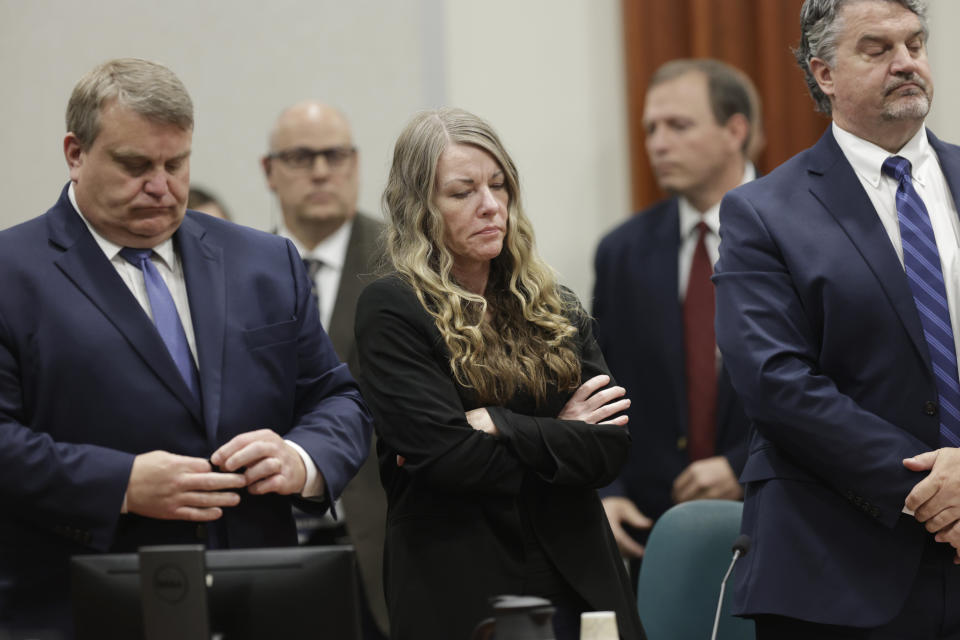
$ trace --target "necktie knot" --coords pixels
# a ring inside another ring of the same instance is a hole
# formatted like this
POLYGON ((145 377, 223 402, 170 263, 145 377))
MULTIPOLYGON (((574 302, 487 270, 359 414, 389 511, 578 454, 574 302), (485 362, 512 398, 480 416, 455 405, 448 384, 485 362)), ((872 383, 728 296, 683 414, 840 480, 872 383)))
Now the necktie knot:
POLYGON ((305 257, 303 261, 307 270, 309 278, 313 281, 324 264, 322 260, 310 257, 305 257))
POLYGON ((702 242, 710 231, 709 227, 705 221, 701 220, 695 227, 697 235, 698 241, 702 242))
POLYGON ((153 252, 153 249, 141 249, 128 247, 124 247, 119 253, 125 260, 142 271, 144 261, 149 260, 153 252))
POLYGON ((128 248, 121 249, 119 253, 124 259, 143 273, 144 284, 154 324, 160 336, 167 348, 176 366, 191 392, 199 399, 199 386, 198 375, 191 350, 174 299, 163 278, 150 258, 153 253, 152 249, 128 248))
POLYGON ((901 156, 889 156, 883 163, 882 168, 882 172, 887 175, 900 182, 905 177, 910 180, 911 172, 911 164, 909 160, 901 156))

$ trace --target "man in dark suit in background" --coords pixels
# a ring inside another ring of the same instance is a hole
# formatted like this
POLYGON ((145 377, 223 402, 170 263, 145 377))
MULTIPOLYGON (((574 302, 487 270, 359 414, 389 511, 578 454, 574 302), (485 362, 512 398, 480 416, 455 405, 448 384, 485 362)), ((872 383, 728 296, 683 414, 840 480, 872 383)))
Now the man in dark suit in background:
POLYGON ((758 105, 754 88, 744 73, 713 59, 670 61, 655 72, 646 96, 643 118, 650 161, 660 186, 674 196, 641 212, 609 233, 597 248, 594 306, 598 340, 615 379, 628 390, 630 399, 631 455, 618 480, 601 492, 606 513, 622 553, 628 558, 640 558, 649 524, 675 503, 701 498, 739 499, 743 493, 736 479, 745 459, 748 424, 717 355, 713 333, 713 289, 709 280, 717 254, 720 198, 730 189, 755 177, 747 152, 760 137, 758 105))
MULTIPOLYGON (((261 161, 269 186, 276 196, 282 213, 282 221, 277 233, 291 240, 306 263, 319 304, 321 319, 339 356, 348 364, 354 376, 358 375, 359 367, 354 336, 354 318, 358 296, 374 272, 381 221, 357 212, 358 184, 358 158, 348 121, 341 112, 321 102, 303 101, 284 110, 275 124, 269 139, 270 151, 261 161)), ((300 516, 301 542, 324 543, 349 543, 355 546, 370 613, 382 636, 389 630, 382 578, 387 499, 380 483, 375 453, 367 461, 343 493, 342 510, 345 517, 338 521, 300 516)), ((365 619, 365 632, 370 638, 378 636, 365 619)))
POLYGON ((746 487, 742 528, 754 544, 737 569, 735 612, 756 617, 758 638, 919 638, 960 638, 960 567, 953 564, 954 550, 939 539, 959 546, 960 392, 956 354, 960 324, 960 221, 956 212, 960 186, 960 148, 941 142, 923 126, 934 92, 927 58, 925 6, 918 0, 806 0, 801 11, 802 37, 796 56, 819 109, 834 120, 819 142, 764 178, 728 193, 721 206, 722 240, 716 272, 717 337, 728 371, 755 429, 742 477, 746 487))
POLYGON ((123 58, 100 65, 79 81, 68 103, 64 150, 71 180, 48 213, 0 233, 0 509, 0 628, 54 628, 69 637, 68 564, 71 554, 104 551, 135 551, 140 545, 193 543, 232 548, 288 545, 296 541, 290 501, 321 511, 338 496, 368 454, 371 420, 347 367, 339 361, 321 327, 303 265, 289 241, 186 210, 193 121, 193 103, 179 79, 168 69, 147 61, 123 58))

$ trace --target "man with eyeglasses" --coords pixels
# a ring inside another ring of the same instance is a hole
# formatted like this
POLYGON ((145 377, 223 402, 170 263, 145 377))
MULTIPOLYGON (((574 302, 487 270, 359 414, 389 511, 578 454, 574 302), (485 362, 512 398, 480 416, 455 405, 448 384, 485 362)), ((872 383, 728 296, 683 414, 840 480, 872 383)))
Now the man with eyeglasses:
MULTIPOLYGON (((269 139, 270 151, 261 160, 269 187, 276 195, 283 216, 276 233, 291 240, 306 263, 320 309, 321 320, 337 353, 356 376, 359 372, 353 329, 357 298, 373 272, 377 240, 383 223, 357 212, 358 182, 358 156, 347 118, 335 108, 317 101, 302 101, 284 110, 277 119, 269 139)), ((364 632, 367 638, 384 637, 389 627, 382 583, 383 548, 386 514, 385 496, 379 481, 376 456, 374 452, 345 490, 338 505, 339 521, 302 516, 297 520, 301 543, 320 544, 352 543, 355 547, 372 620, 364 619, 364 632)))

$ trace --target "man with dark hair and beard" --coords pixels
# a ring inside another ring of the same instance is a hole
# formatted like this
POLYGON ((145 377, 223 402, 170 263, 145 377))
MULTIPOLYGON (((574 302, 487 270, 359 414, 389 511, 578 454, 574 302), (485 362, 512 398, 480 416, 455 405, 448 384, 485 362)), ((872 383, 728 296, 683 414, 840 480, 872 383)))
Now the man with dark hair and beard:
POLYGON ((734 613, 756 618, 758 638, 960 638, 960 569, 955 563, 960 542, 960 394, 956 353, 960 323, 960 259, 957 196, 960 192, 960 148, 941 142, 923 126, 933 93, 927 54, 926 9, 920 0, 806 0, 801 11, 802 39, 796 55, 819 109, 831 115, 832 123, 819 142, 764 178, 728 193, 721 206, 721 255, 715 270, 718 346, 755 431, 741 480, 746 485, 742 530, 754 544, 738 568, 734 613))

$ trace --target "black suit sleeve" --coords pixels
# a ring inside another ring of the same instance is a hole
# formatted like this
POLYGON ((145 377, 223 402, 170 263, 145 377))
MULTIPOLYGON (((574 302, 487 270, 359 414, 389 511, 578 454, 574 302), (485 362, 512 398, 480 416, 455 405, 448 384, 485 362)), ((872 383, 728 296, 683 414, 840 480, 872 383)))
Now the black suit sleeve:
MULTIPOLYGON (((394 277, 375 282, 365 290, 358 303, 356 333, 362 372, 361 388, 375 417, 378 434, 389 451, 405 457, 403 470, 416 476, 417 480, 451 491, 518 493, 526 472, 537 471, 544 479, 561 484, 598 485, 616 473, 626 456, 628 437, 625 427, 592 426, 579 422, 520 415, 502 408, 490 408, 491 416, 503 434, 498 438, 472 428, 466 420, 465 409, 450 371, 446 351, 431 318, 409 287, 394 277)), ((584 352, 584 376, 603 366, 593 338, 584 352)))
POLYGON ((734 474, 738 477, 742 471, 746 462, 747 454, 748 434, 744 433, 740 439, 732 444, 728 447, 718 451, 718 454, 726 458, 734 474))

